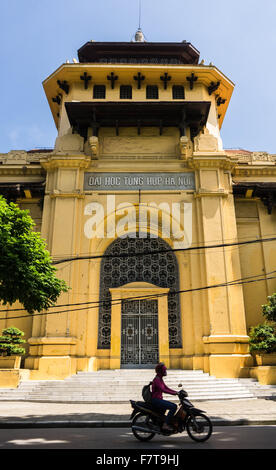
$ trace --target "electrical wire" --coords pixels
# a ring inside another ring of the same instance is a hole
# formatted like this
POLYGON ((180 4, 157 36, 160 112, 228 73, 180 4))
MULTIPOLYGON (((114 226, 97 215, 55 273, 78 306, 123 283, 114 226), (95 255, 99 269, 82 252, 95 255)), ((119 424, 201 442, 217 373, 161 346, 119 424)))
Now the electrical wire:
POLYGON ((116 305, 120 304, 122 300, 132 301, 133 300, 142 300, 164 296, 188 293, 198 291, 208 290, 208 289, 224 287, 240 285, 256 282, 264 281, 274 279, 276 279, 276 275, 271 277, 265 277, 260 279, 242 280, 235 280, 219 284, 197 288, 175 291, 163 293, 147 295, 136 297, 132 297, 125 299, 117 299, 113 301, 109 299, 99 301, 95 301, 96 305, 87 306, 82 308, 70 310, 66 309, 61 311, 47 312, 21 315, 13 317, 0 318, 0 320, 26 318, 39 316, 43 316, 55 314, 68 313, 72 313, 84 310, 92 309, 97 308, 101 302, 105 302, 112 305, 116 305))
MULTIPOLYGON (((105 300, 89 301, 74 303, 70 303, 57 305, 49 306, 49 308, 58 308, 75 306, 86 305, 95 304, 99 305, 103 303, 107 302, 106 298, 105 300)), ((264 275, 264 273, 260 273, 262 274, 257 274, 237 279, 232 281, 228 281, 229 284, 247 280, 250 279, 259 277, 264 275)), ((15 308, 17 309, 12 309, 0 310, 0 314, 3 313, 8 313, 18 311, 25 311, 25 309, 23 308, 15 308)), ((265 276, 269 276, 275 273, 276 273, 276 270, 270 272, 265 274, 265 276)), ((98 293, 89 293, 91 295, 98 295, 98 293)), ((73 291, 73 294, 79 294, 75 291, 73 291)), ((136 299, 136 297, 134 297, 130 299, 136 299)), ((174 291, 169 292, 172 294, 174 291)), ((85 293, 85 295, 88 295, 88 293, 85 293)))
POLYGON ((96 255, 78 256, 66 258, 58 260, 52 262, 53 265, 57 265, 65 262, 81 260, 98 259, 121 258, 127 258, 145 256, 159 254, 174 252, 190 251, 206 249, 221 248, 225 248, 235 246, 242 246, 257 243, 263 243, 272 241, 276 241, 276 237, 269 238, 263 238, 259 239, 240 242, 225 243, 213 245, 199 246, 193 246, 185 248, 171 248, 159 250, 151 251, 137 252, 131 253, 109 254, 96 255))
MULTIPOLYGON (((225 242, 226 241, 230 241, 238 239, 241 240, 247 239, 245 240, 250 241, 250 238, 254 240, 258 239, 257 238, 256 236, 251 236, 247 235, 245 236, 240 236, 232 238, 228 238, 224 237, 225 242)), ((61 254, 56 254, 52 256, 52 261, 57 261, 65 257, 74 256, 70 253, 59 253, 61 254)), ((81 256, 90 255, 96 255, 97 253, 98 252, 94 252, 88 251, 90 252, 85 252, 81 253, 81 256)), ((263 239, 265 237, 271 237, 276 235, 274 231, 273 233, 267 233, 263 235, 263 239)), ((222 239, 215 239, 211 240, 208 240, 208 243, 213 243, 218 242, 222 239)), ((197 242, 198 246, 201 243, 206 243, 203 241, 199 241, 197 242)), ((191 242, 191 246, 195 245, 195 242, 191 242)), ((204 245, 201 246, 204 248, 204 245)))

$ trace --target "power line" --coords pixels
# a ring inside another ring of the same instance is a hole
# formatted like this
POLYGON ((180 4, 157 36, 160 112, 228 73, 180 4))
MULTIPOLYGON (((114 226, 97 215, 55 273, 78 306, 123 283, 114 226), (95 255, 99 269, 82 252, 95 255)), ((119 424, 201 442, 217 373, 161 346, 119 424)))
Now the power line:
POLYGON ((171 248, 159 250, 129 253, 111 254, 95 255, 79 256, 66 258, 59 260, 53 261, 52 264, 55 265, 60 264, 66 262, 80 260, 97 259, 120 258, 129 258, 133 257, 153 255, 173 252, 190 251, 206 249, 220 248, 224 248, 234 246, 240 246, 252 244, 257 243, 263 243, 272 241, 276 241, 276 237, 273 237, 264 239, 264 238, 259 239, 240 242, 225 243, 213 245, 197 246, 185 248, 171 248))
MULTIPOLYGON (((276 275, 271 277, 265 277, 260 279, 242 280, 235 280, 219 284, 197 288, 175 291, 165 293, 146 295, 141 296, 137 297, 132 297, 125 299, 117 299, 113 301, 109 299, 93 302, 98 305, 87 306, 82 308, 70 310, 66 309, 61 311, 47 312, 33 314, 29 314, 12 317, 0 318, 0 320, 7 320, 25 318, 48 315, 66 313, 71 313, 91 309, 98 308, 100 302, 104 302, 108 303, 112 305, 116 305, 120 304, 122 300, 130 301, 135 300, 142 300, 164 296, 180 294, 206 290, 214 288, 241 285, 250 283, 263 281, 267 280, 276 279, 276 275)), ((275 270, 272 273, 276 272, 275 270)))
MULTIPOLYGON (((99 305, 102 303, 109 302, 109 300, 103 299, 104 300, 90 301, 74 303, 71 303, 56 305, 49 306, 48 308, 58 308, 74 306, 86 305, 95 304, 99 305)), ((228 281, 228 285, 231 285, 231 283, 235 283, 262 276, 264 275, 264 273, 260 273, 262 274, 251 275, 253 276, 248 276, 231 281, 228 281)), ((12 309, 0 310, 0 313, 8 313, 18 311, 25 311, 25 309, 23 308, 15 308, 17 309, 12 309)), ((276 273, 276 270, 266 273, 265 277, 266 276, 270 276, 272 274, 276 273)), ((182 291, 177 292, 178 291, 170 291, 170 294, 177 293, 181 292, 182 291)), ((131 298, 136 300, 136 297, 131 298)), ((152 295, 156 297, 156 294, 152 295)))
MULTIPOLYGON (((61 254, 56 254, 52 256, 52 260, 55 261, 59 261, 57 260, 62 259, 66 256, 72 256, 72 254, 70 253, 59 253, 61 254)), ((241 240, 245 239, 250 242, 249 238, 250 240, 250 236, 246 235, 247 236, 239 236, 238 239, 241 240)), ((97 253, 98 252, 94 252, 88 251, 90 252, 83 252, 81 255, 81 256, 90 255, 97 253)), ((274 236, 275 234, 275 232, 271 233, 267 233, 263 236, 267 237, 274 236)), ((218 242, 221 240, 219 239, 216 239, 212 240, 208 240, 208 243, 218 242)), ((225 241, 230 240, 236 240, 237 237, 227 238, 225 237, 224 239, 225 241)), ((251 236, 252 240, 256 240, 256 236, 251 236)), ((204 248, 204 245, 199 245, 203 248, 204 248)), ((197 243, 204 243, 203 241, 201 242, 200 241, 197 243)), ((190 244, 193 245, 194 243, 190 244)))

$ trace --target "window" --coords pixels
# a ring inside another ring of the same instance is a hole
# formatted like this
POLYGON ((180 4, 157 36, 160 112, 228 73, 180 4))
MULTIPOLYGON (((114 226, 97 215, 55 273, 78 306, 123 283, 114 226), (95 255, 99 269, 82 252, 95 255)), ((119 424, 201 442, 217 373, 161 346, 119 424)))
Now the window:
POLYGON ((158 87, 156 86, 152 86, 148 85, 146 89, 146 98, 149 99, 158 99, 158 87))
POLYGON ((132 99, 132 87, 129 85, 124 85, 120 86, 120 99, 132 99))
POLYGON ((184 87, 179 85, 175 85, 172 87, 173 99, 183 99, 185 98, 184 91, 184 87))
POLYGON ((105 85, 94 85, 93 94, 93 98, 98 99, 105 99, 106 95, 106 89, 105 85))

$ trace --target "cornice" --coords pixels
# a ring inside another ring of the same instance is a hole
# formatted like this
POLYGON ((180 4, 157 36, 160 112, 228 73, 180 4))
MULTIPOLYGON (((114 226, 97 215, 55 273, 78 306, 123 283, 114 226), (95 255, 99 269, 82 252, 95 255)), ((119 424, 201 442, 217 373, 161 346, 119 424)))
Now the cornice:
POLYGON ((208 153, 197 155, 193 154, 193 156, 187 160, 188 167, 192 169, 199 170, 205 168, 215 168, 233 171, 237 162, 231 159, 223 152, 219 153, 208 153))
POLYGON ((42 167, 49 171, 54 170, 60 168, 73 168, 86 169, 91 166, 91 158, 84 155, 52 155, 46 159, 41 159, 40 163, 42 167))
POLYGON ((44 171, 40 166, 29 168, 31 167, 22 167, 22 165, 15 167, 14 165, 12 166, 7 165, 3 166, 1 164, 0 169, 0 175, 5 176, 22 176, 26 177, 31 176, 39 176, 43 177, 44 175, 44 171))
POLYGON ((249 177, 254 176, 276 176, 276 166, 258 166, 260 167, 254 166, 250 166, 242 167, 236 166, 234 169, 233 176, 249 177))

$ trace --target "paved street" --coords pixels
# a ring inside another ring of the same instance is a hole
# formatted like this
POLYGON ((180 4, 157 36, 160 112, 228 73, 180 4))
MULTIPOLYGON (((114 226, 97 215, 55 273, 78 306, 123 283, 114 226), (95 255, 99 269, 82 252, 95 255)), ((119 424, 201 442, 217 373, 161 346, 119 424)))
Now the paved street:
POLYGON ((175 449, 179 450, 192 449, 196 450, 205 449, 276 449, 276 426, 229 426, 215 427, 211 438, 205 443, 197 443, 192 441, 186 433, 173 436, 166 438, 162 436, 155 436, 151 442, 145 443, 138 442, 129 428, 86 428, 78 429, 74 428, 56 429, 0 429, 0 450, 6 449, 104 449, 108 454, 108 449, 146 449, 148 454, 152 450, 160 449, 166 451, 175 449))
MULTIPOLYGON (((85 427, 89 426, 106 427, 119 426, 124 427, 128 427, 131 421, 129 421, 132 410, 130 403, 123 404, 113 403, 100 404, 84 403, 75 404, 69 403, 52 403, 30 402, 25 401, 17 402, 0 401, 0 428, 12 426, 15 427, 41 427, 53 427, 53 423, 57 423, 57 427, 85 427)), ((276 400, 254 399, 242 399, 240 400, 221 400, 193 402, 194 406, 205 411, 215 425, 229 424, 236 425, 241 424, 276 425, 276 400)))

